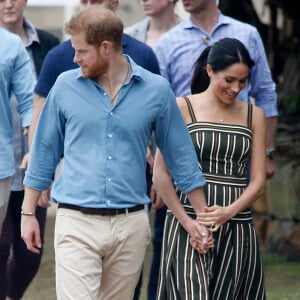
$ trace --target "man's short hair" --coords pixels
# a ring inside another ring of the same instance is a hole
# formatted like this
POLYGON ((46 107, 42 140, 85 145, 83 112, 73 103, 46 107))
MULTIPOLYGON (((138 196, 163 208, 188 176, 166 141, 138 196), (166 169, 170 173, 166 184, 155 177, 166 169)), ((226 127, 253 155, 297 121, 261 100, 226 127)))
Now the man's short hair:
POLYGON ((113 12, 107 9, 99 7, 95 5, 87 8, 74 15, 66 25, 65 29, 67 33, 71 35, 75 35, 85 31, 86 37, 86 42, 91 45, 99 46, 103 41, 110 41, 113 45, 116 50, 122 48, 123 23, 119 17, 113 12))

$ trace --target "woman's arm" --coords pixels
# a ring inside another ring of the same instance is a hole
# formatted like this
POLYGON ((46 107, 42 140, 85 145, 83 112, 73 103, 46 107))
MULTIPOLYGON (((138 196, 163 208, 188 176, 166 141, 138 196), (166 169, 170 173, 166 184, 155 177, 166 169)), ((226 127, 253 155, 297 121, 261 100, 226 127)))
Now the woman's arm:
MULTIPOLYGON (((198 241, 201 245, 201 250, 196 246, 192 245, 200 252, 205 253, 208 248, 208 229, 204 226, 199 225, 196 221, 189 217, 180 203, 177 196, 175 189, 163 158, 159 150, 157 148, 154 164, 153 183, 158 193, 186 231, 188 232, 190 236, 193 241, 198 241)), ((203 211, 206 206, 206 200, 202 188, 198 188, 187 194, 193 207, 196 212, 203 211)))

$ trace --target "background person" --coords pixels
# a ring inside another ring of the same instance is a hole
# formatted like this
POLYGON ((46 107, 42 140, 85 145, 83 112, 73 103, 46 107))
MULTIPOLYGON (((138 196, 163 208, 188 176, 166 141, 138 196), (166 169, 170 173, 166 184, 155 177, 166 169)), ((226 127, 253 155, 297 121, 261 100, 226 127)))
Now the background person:
MULTIPOLYGON (((11 108, 13 120, 14 146, 15 170, 15 174, 12 178, 10 198, 6 215, 0 237, 0 300, 5 299, 21 299, 26 289, 39 269, 42 253, 38 254, 34 254, 28 251, 20 233, 21 206, 24 198, 23 183, 24 171, 20 169, 23 156, 28 152, 28 147, 27 136, 23 135, 21 120, 17 110, 18 103, 14 94, 11 98, 11 108)), ((30 21, 24 17, 24 12, 27 2, 26 0, 16 0, 14 1, 6 0, 0 2, 0 26, 13 33, 17 34, 21 39, 29 55, 31 61, 32 73, 36 79, 40 71, 43 60, 49 49, 58 44, 59 42, 58 38, 47 32, 39 29, 34 28, 30 21)), ((41 229, 41 239, 44 240, 44 231, 46 219, 46 208, 38 206, 36 213, 41 229)))
POLYGON ((13 92, 18 100, 18 111, 21 116, 22 128, 26 128, 30 125, 32 110, 32 100, 34 83, 34 79, 31 70, 29 57, 19 37, 0 27, 0 37, 1 41, 0 54, 1 59, 0 68, 0 149, 0 232, 2 232, 2 224, 6 215, 7 208, 11 187, 11 178, 15 172, 15 166, 13 148, 13 133, 12 114, 10 104, 10 97, 13 92))

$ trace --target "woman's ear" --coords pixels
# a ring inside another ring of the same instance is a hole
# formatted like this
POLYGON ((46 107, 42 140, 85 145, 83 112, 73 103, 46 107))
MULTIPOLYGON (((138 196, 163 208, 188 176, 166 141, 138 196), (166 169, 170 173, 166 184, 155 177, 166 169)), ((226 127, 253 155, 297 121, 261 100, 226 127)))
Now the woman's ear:
POLYGON ((209 77, 211 77, 211 76, 213 72, 212 68, 210 64, 207 64, 206 66, 206 70, 209 77))

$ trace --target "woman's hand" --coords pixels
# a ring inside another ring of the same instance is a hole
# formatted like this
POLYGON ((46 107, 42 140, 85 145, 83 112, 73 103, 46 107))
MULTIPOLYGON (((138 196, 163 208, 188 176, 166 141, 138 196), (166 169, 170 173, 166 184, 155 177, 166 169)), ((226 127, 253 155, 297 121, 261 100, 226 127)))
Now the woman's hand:
POLYGON ((209 228, 209 231, 214 232, 218 230, 220 226, 227 222, 232 216, 230 209, 230 207, 226 206, 225 207, 217 205, 216 205, 209 207, 205 207, 205 211, 203 212, 197 212, 197 222, 201 225, 203 225, 209 228))

